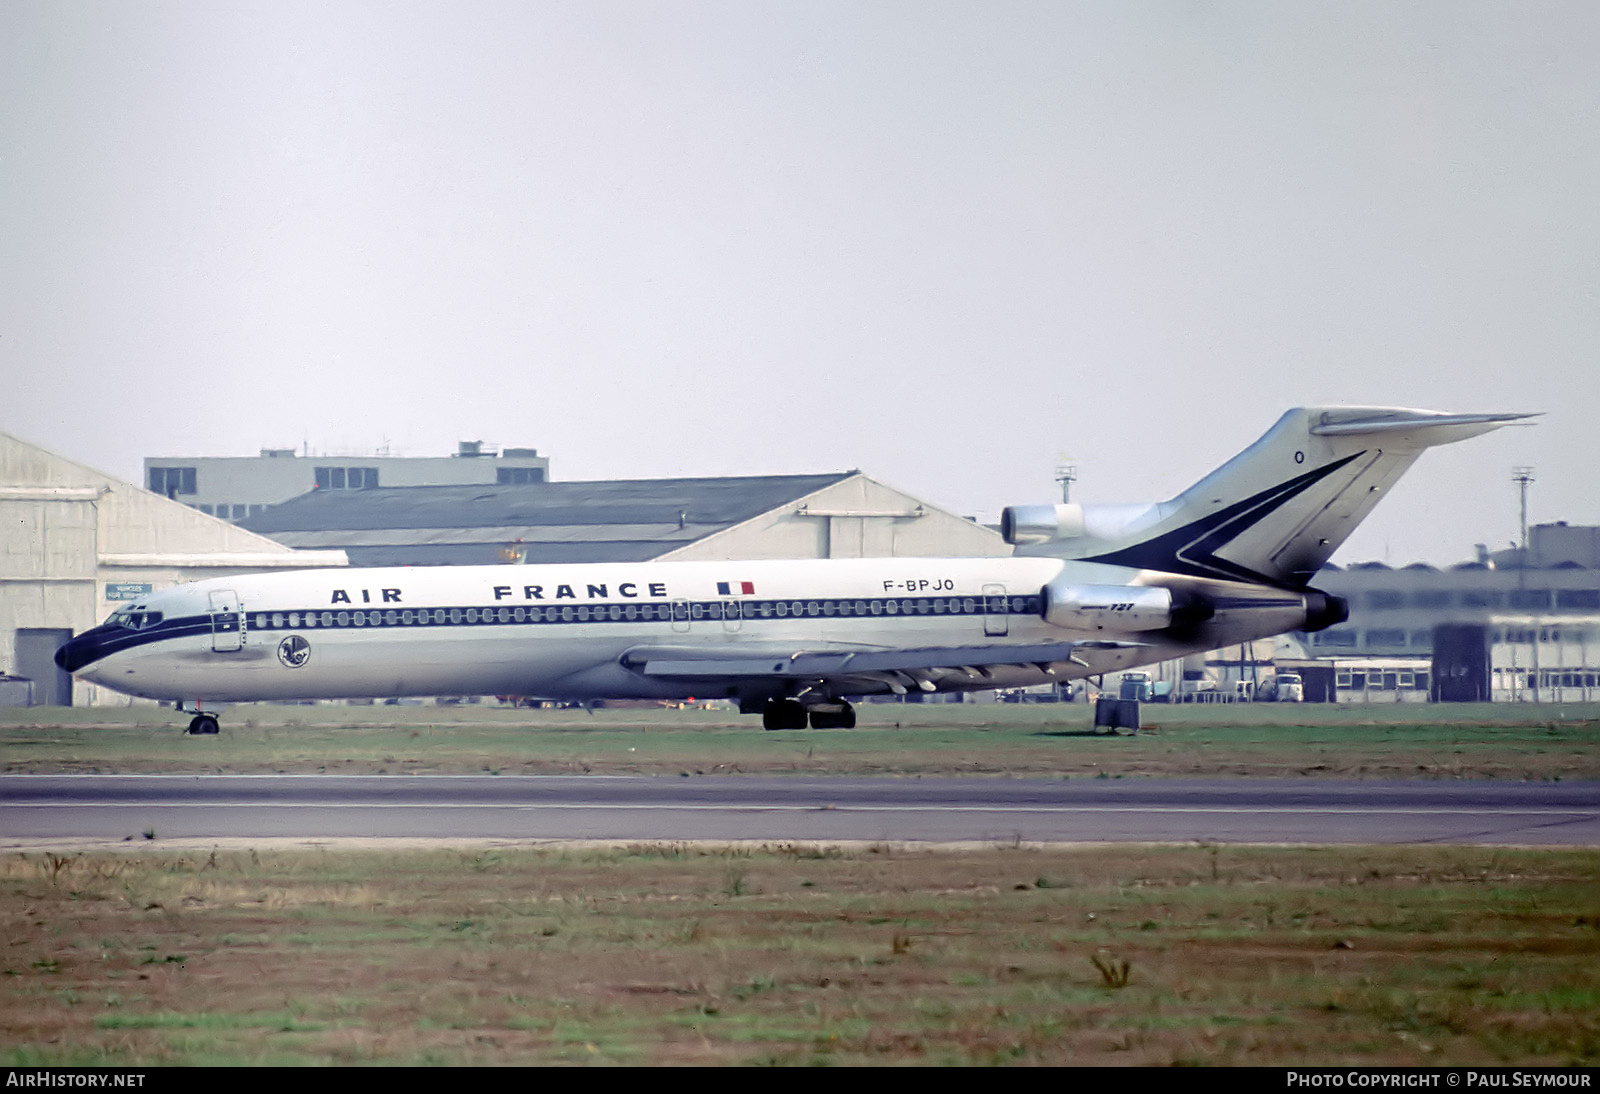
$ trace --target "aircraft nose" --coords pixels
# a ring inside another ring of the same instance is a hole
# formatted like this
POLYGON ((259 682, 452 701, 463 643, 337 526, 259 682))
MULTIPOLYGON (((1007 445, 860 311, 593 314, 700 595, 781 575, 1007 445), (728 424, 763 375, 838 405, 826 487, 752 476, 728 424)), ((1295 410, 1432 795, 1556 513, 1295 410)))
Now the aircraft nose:
POLYGON ((70 639, 56 650, 54 660, 57 666, 70 673, 75 673, 80 669, 103 656, 108 651, 104 649, 96 630, 91 630, 70 639))

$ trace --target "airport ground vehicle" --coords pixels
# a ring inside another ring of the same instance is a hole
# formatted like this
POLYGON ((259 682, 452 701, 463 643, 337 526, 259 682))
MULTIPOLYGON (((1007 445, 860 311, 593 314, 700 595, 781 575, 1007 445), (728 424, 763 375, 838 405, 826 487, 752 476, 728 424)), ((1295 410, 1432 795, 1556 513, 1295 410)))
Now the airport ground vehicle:
POLYGON ((1274 699, 1278 702, 1302 702, 1304 698, 1304 691, 1303 680, 1299 674, 1287 672, 1278 672, 1275 677, 1274 699))

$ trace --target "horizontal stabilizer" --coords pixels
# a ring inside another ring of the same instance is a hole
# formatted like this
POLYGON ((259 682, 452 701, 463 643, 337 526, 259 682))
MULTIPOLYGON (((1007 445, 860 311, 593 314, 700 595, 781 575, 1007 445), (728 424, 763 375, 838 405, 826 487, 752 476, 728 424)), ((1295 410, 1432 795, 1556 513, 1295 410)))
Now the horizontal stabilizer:
POLYGON ((1536 417, 1536 413, 1482 413, 1452 414, 1394 408, 1381 409, 1353 408, 1347 411, 1331 410, 1323 412, 1319 421, 1311 425, 1309 432, 1316 436, 1354 436, 1416 431, 1425 444, 1435 444, 1462 439, 1503 425, 1536 417), (1432 437, 1425 431, 1456 426, 1448 431, 1453 435, 1432 437))

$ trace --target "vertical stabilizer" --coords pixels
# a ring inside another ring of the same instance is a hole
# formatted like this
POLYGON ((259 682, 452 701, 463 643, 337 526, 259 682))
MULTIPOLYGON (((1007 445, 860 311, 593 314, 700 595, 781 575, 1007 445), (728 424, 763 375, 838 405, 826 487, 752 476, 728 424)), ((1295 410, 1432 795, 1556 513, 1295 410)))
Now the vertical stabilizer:
MULTIPOLYGON (((1533 415, 1512 413, 1451 414, 1399 408, 1367 407, 1291 409, 1257 442, 1175 498, 1129 515, 1131 519, 1100 523, 1092 538, 1078 539, 1071 557, 1202 577, 1265 583, 1290 588, 1303 588, 1425 448, 1468 438, 1533 415)), ((1086 506, 1085 523, 1094 530, 1094 512, 1086 506)))

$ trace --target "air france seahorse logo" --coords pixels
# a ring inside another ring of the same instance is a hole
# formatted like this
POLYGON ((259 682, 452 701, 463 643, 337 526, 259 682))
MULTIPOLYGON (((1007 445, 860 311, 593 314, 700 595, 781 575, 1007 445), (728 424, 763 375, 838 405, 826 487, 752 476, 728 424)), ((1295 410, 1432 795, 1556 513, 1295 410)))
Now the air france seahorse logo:
POLYGON ((303 637, 299 635, 292 635, 285 638, 280 642, 277 652, 280 662, 289 668, 297 668, 302 667, 308 662, 311 655, 310 643, 303 637))

